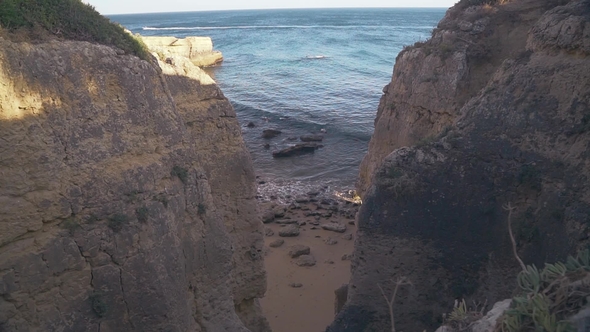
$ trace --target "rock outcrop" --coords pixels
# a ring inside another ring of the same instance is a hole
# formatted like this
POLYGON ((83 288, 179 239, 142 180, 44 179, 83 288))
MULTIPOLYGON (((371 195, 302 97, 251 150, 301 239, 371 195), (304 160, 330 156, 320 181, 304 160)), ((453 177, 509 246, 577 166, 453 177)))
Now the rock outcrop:
POLYGON ((413 286, 399 289, 395 305, 396 328, 402 331, 435 330, 441 323, 442 314, 451 312, 454 299, 492 303, 511 296, 516 287, 515 279, 519 268, 513 254, 507 227, 508 209, 512 209, 511 219, 519 253, 525 263, 538 265, 562 259, 588 245, 590 204, 590 3, 586 0, 558 1, 524 0, 486 2, 492 4, 470 5, 481 2, 463 0, 447 12, 429 41, 404 49, 397 58, 391 83, 384 89, 369 150, 361 169, 359 188, 364 201, 357 219, 358 225, 347 303, 327 331, 384 331, 390 328, 387 304, 378 285, 389 295, 393 292, 394 282, 400 276, 408 278, 413 286))
MULTIPOLYGON (((223 57, 221 52, 213 50, 213 44, 210 37, 188 37, 182 38, 159 36, 140 36, 150 51, 155 52, 157 56, 160 60, 173 59, 179 57, 189 58, 193 64, 199 67, 205 67, 217 65, 223 61, 223 57)), ((167 61, 172 62, 173 60, 167 61)))
POLYGON ((122 55, 110 47, 81 42, 55 41, 33 44, 12 42, 0 38, 0 200, 0 331, 270 331, 257 303, 266 288, 262 254, 262 224, 257 214, 252 164, 231 105, 211 79, 190 63, 182 69, 161 63, 162 69, 131 55, 122 55))

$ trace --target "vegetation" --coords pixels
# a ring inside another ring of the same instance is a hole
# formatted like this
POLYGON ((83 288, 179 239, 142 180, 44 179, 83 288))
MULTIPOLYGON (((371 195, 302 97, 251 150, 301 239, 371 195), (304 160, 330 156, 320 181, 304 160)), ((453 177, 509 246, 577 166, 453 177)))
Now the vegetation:
POLYGON ((138 221, 142 223, 146 223, 148 220, 149 215, 149 211, 147 207, 144 206, 136 209, 136 214, 138 221))
POLYGON ((521 292, 519 296, 514 297, 511 308, 505 312, 500 328, 502 332, 537 331, 563 332, 576 330, 567 319, 575 314, 589 303, 588 298, 590 294, 590 251, 586 249, 578 254, 576 258, 570 256, 565 263, 546 264, 540 272, 535 266, 527 266, 525 270, 520 272, 517 279, 521 292))
POLYGON ((395 281, 395 285, 394 290, 390 297, 388 297, 383 289, 379 283, 377 286, 381 292, 384 298, 388 305, 389 311, 391 328, 391 332, 396 332, 394 314, 394 305, 398 290, 402 286, 409 285, 413 285, 406 277, 402 276, 403 277, 399 277, 397 281, 395 281))
POLYGON ((85 4, 80 0, 0 0, 0 28, 15 32, 20 32, 36 38, 43 36, 51 36, 68 39, 93 42, 120 48, 127 53, 136 55, 145 60, 150 60, 151 56, 142 42, 124 31, 123 27, 113 23, 107 18, 100 15, 92 6, 85 4))
POLYGON ((107 312, 107 306, 105 302, 104 301, 103 296, 99 293, 93 293, 89 297, 93 311, 97 314, 98 317, 104 317, 107 312))
POLYGON ((129 218, 127 215, 121 214, 115 214, 108 219, 108 226, 115 232, 119 232, 123 227, 123 226, 129 222, 129 218))
POLYGON ((60 223, 61 227, 69 231, 70 235, 73 235, 74 233, 80 226, 78 222, 74 217, 72 217, 65 219, 61 224, 60 223))
POLYGON ((478 305, 474 303, 474 308, 468 308, 468 307, 464 299, 460 301, 456 300, 453 311, 448 315, 444 316, 445 325, 449 326, 457 330, 462 331, 469 331, 472 324, 483 317, 483 312, 487 303, 485 303, 482 305, 478 305))
POLYGON ((170 176, 175 176, 179 178, 183 184, 186 184, 188 179, 188 170, 185 168, 178 166, 174 166, 170 174, 172 175, 170 176))
POLYGON ((206 212, 206 205, 202 203, 199 203, 198 206, 198 214, 201 215, 205 214, 206 212))
POLYGON ((167 196, 163 193, 159 193, 159 194, 153 196, 152 200, 155 201, 157 201, 163 204, 166 209, 168 206, 169 201, 167 196))

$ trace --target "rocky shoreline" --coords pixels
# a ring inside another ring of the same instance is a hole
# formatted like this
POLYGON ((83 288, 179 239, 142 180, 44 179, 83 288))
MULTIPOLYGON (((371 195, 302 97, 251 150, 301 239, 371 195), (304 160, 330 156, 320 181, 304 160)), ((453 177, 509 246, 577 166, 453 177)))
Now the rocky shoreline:
POLYGON ((258 196, 259 213, 264 225, 265 244, 264 251, 268 285, 267 293, 261 302, 264 312, 273 330, 286 332, 311 331, 322 331, 332 320, 336 311, 342 304, 335 300, 335 291, 348 281, 350 274, 350 264, 356 231, 355 218, 361 202, 352 195, 353 191, 342 195, 332 192, 329 187, 322 187, 302 194, 267 197, 258 196))

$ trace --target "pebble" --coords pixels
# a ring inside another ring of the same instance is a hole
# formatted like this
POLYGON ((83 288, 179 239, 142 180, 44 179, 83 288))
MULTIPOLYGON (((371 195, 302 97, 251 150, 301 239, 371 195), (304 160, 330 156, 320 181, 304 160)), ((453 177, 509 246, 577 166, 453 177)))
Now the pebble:
POLYGON ((274 235, 274 231, 271 229, 267 227, 266 229, 265 227, 265 236, 269 237, 274 235))
POLYGON ((289 250, 288 255, 292 258, 296 258, 303 255, 309 255, 310 253, 310 247, 308 246, 298 244, 290 247, 289 250))
POLYGON ((290 224, 279 231, 279 236, 284 237, 294 237, 299 235, 300 233, 299 226, 295 224, 290 224))
POLYGON ((299 266, 312 266, 316 265, 316 261, 314 257, 311 255, 302 255, 301 257, 300 255, 296 263, 299 266))
POLYGON ((282 239, 278 239, 273 241, 269 244, 269 247, 275 248, 279 247, 283 245, 285 241, 282 239))

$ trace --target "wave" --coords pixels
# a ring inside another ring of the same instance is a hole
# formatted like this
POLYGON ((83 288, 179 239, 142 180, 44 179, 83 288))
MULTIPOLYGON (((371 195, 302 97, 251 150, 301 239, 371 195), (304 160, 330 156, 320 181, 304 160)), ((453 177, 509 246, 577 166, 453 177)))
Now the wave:
POLYGON ((432 29, 432 26, 392 26, 370 25, 275 25, 271 26, 207 26, 185 27, 142 27, 142 30, 152 30, 156 31, 161 30, 217 30, 240 29, 310 29, 325 28, 338 29, 361 28, 382 28, 405 29, 432 29))
POLYGON ((309 55, 304 58, 306 59, 324 59, 328 58, 328 56, 322 55, 309 55))

